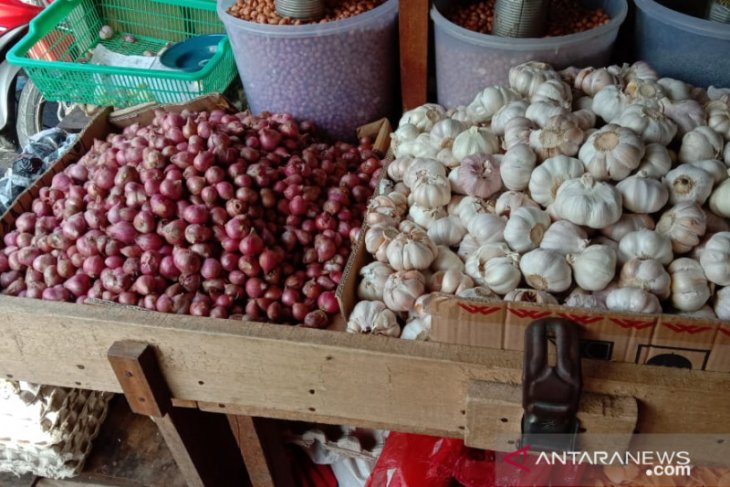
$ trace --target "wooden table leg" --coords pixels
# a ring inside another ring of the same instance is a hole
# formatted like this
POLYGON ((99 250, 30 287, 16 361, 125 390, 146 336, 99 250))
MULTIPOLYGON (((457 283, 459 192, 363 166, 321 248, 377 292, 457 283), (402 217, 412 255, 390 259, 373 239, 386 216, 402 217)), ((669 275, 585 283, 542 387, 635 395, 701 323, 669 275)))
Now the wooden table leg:
POLYGON ((153 417, 188 485, 198 487, 209 487, 240 486, 248 484, 247 475, 234 438, 225 417, 219 414, 206 413, 193 409, 172 408, 170 392, 158 365, 154 350, 149 344, 131 341, 114 342, 108 353, 108 358, 133 412, 153 417))
POLYGON ((427 84, 429 16, 429 0, 400 0, 399 25, 401 91, 404 110, 412 109, 427 102, 427 84))

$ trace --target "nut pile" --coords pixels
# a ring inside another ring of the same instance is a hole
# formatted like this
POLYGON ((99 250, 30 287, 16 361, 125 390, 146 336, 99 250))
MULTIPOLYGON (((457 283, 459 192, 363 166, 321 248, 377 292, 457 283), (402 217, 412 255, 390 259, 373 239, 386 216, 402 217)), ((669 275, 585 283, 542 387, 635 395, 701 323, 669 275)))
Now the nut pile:
MULTIPOLYGON (((546 37, 559 36, 585 31, 606 23, 610 20, 604 9, 589 9, 584 7, 576 0, 552 0, 549 7, 547 31, 546 37)), ((473 31, 485 34, 491 33, 496 0, 485 0, 474 3, 463 3, 451 9, 445 14, 446 18, 460 26, 473 31)))
POLYGON ((284 17, 277 14, 274 0, 237 0, 235 4, 229 8, 228 13, 243 20, 264 24, 277 25, 299 25, 311 23, 324 23, 349 18, 371 10, 383 3, 383 0, 367 0, 363 1, 353 0, 341 0, 327 2, 325 13, 321 19, 314 21, 309 21, 284 17))

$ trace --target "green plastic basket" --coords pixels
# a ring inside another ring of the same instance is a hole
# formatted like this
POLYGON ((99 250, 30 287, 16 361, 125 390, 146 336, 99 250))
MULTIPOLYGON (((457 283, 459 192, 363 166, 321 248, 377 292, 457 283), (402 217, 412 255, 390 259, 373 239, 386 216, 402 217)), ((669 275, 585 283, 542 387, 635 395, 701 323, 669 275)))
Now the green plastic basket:
POLYGON ((178 42, 198 35, 225 33, 224 27, 216 14, 216 2, 208 0, 56 0, 31 22, 28 34, 10 50, 7 56, 8 61, 23 68, 47 100, 125 107, 147 102, 179 103, 206 93, 224 91, 237 72, 230 44, 227 38, 221 40, 213 57, 203 68, 195 72, 160 69, 145 69, 80 63, 100 43, 110 50, 124 55, 141 55, 147 50, 157 53, 169 42, 178 42), (109 40, 101 40, 98 33, 103 25, 110 25, 116 34, 109 40), (132 43, 123 41, 123 34, 132 34, 137 40, 132 43))

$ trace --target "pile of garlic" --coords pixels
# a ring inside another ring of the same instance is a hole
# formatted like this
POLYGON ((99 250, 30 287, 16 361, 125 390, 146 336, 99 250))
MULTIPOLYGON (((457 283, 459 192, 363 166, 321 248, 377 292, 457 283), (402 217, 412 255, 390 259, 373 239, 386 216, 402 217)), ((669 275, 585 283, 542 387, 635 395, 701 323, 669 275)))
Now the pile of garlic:
POLYGON ((431 326, 426 304, 433 292, 487 300, 522 301, 643 313, 682 313, 730 320, 730 178, 730 89, 698 89, 675 79, 661 78, 646 63, 557 71, 545 63, 529 62, 510 69, 509 87, 491 86, 480 92, 469 106, 448 109, 430 103, 404 113, 392 138, 393 161, 387 166, 387 176, 366 212, 365 246, 375 260, 361 269, 357 303, 347 330, 426 340, 431 326))

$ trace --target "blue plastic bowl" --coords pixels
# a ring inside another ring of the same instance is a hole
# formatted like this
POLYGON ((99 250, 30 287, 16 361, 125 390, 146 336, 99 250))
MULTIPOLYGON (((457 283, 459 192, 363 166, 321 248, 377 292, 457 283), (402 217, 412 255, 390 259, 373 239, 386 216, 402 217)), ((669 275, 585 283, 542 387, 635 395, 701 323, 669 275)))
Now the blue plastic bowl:
POLYGON ((196 36, 179 43, 175 44, 162 53, 160 58, 160 62, 167 67, 188 72, 193 72, 202 69, 215 54, 217 50, 218 45, 225 35, 221 34, 215 34, 211 35, 196 36))

